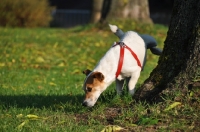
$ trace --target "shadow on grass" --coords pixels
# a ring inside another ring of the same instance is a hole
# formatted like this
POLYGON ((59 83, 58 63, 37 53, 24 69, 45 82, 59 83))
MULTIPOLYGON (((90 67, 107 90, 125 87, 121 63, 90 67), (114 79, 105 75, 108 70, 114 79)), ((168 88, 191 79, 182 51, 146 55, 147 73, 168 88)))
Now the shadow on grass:
POLYGON ((49 108, 53 110, 63 110, 67 112, 77 111, 77 112, 83 108, 82 105, 83 97, 84 99, 83 95, 44 95, 0 95, 0 106, 4 108, 2 109, 17 108, 39 108, 37 109, 49 108))
POLYGON ((54 111, 61 110, 59 111, 72 112, 80 112, 88 109, 92 111, 93 109, 91 108, 98 108, 100 104, 101 105, 106 104, 113 100, 116 96, 116 92, 115 90, 111 90, 103 93, 99 98, 97 102, 94 107, 90 108, 82 106, 82 103, 84 99, 84 95, 80 94, 74 95, 32 95, 0 95, 0 108, 5 109, 16 108, 20 108, 25 109, 27 108, 50 109, 54 111))

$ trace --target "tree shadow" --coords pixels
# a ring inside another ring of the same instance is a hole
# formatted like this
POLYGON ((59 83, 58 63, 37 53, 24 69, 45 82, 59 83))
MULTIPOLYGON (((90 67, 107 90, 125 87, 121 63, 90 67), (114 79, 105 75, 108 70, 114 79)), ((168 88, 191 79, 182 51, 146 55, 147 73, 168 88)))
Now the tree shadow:
POLYGON ((8 109, 13 107, 18 108, 36 108, 41 109, 45 108, 53 110, 63 110, 66 112, 77 112, 83 109, 82 104, 81 104, 83 100, 83 95, 0 95, 0 107, 1 105, 3 109, 8 109))

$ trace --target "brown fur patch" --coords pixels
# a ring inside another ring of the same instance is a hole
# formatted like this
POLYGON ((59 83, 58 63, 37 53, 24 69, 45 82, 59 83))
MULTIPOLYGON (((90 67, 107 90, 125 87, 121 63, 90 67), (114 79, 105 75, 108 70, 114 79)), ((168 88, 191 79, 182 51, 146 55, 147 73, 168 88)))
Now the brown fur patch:
POLYGON ((97 87, 103 85, 104 75, 102 73, 98 72, 95 72, 93 73, 88 77, 85 85, 86 89, 85 91, 86 93, 85 99, 86 97, 86 99, 89 98, 93 99, 93 97, 92 97, 94 92, 98 90, 97 88, 96 90, 97 87), (91 91, 87 91, 87 89, 88 87, 92 89, 91 91))

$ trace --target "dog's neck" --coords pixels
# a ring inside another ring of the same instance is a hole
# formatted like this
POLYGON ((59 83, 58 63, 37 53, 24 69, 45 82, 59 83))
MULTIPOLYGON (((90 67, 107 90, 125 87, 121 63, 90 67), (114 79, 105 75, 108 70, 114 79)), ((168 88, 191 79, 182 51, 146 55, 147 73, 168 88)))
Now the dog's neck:
POLYGON ((108 87, 113 81, 115 81, 116 77, 115 79, 116 70, 113 70, 113 68, 107 68, 100 65, 99 65, 93 70, 96 71, 101 72, 104 76, 105 77, 104 82, 108 87))
POLYGON ((114 80, 115 82, 116 77, 116 73, 118 64, 118 59, 112 59, 114 58, 118 58, 115 56, 115 52, 113 50, 109 50, 105 55, 100 61, 96 67, 95 67, 93 71, 97 71, 102 73, 103 74, 105 78, 104 81, 107 86, 109 86, 114 80))

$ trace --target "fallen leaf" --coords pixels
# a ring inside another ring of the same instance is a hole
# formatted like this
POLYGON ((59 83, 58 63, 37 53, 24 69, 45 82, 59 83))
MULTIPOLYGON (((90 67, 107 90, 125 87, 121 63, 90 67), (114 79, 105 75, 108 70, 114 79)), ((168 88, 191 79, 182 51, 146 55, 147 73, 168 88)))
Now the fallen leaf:
POLYGON ((23 121, 19 126, 18 124, 17 129, 21 130, 24 125, 30 121, 28 120, 23 121))
POLYGON ((182 104, 179 102, 175 102, 173 103, 168 107, 164 109, 165 112, 170 110, 171 109, 175 108, 177 106, 182 104))
POLYGON ((36 119, 40 118, 36 115, 30 114, 26 116, 27 118, 32 119, 36 119))
POLYGON ((43 57, 37 57, 35 61, 38 63, 43 63, 45 61, 43 57))
POLYGON ((64 62, 62 62, 58 64, 58 67, 64 67, 65 66, 64 62))
POLYGON ((108 125, 110 126, 106 126, 101 132, 113 132, 122 130, 125 129, 121 127, 116 125, 108 125))
POLYGON ((81 73, 79 69, 76 69, 72 71, 71 74, 77 74, 81 73))
POLYGON ((15 116, 18 118, 22 118, 23 116, 23 114, 19 114, 15 116))
POLYGON ((58 124, 63 124, 67 121, 61 121, 56 124, 60 125, 58 124))
POLYGON ((5 63, 0 63, 0 67, 6 66, 5 65, 5 63))
POLYGON ((53 86, 57 86, 58 85, 52 82, 49 82, 49 85, 53 86))

